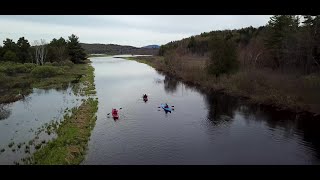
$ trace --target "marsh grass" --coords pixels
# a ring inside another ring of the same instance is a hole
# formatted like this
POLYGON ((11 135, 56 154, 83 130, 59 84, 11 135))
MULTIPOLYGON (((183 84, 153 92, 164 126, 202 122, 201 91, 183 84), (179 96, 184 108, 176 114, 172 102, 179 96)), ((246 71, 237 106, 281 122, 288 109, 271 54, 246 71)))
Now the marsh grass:
POLYGON ((87 148, 87 144, 92 130, 94 126, 96 119, 96 113, 98 106, 98 101, 90 98, 87 100, 77 108, 73 108, 71 116, 65 114, 64 120, 57 130, 57 138, 49 142, 44 146, 34 153, 30 160, 31 164, 59 164, 63 165, 68 164, 79 164, 84 158, 85 152, 87 148))
MULTIPOLYGON (((32 92, 32 88, 47 89, 63 89, 67 87, 72 82, 79 82, 82 76, 91 73, 93 67, 89 65, 90 61, 88 59, 85 64, 73 64, 72 66, 68 63, 57 66, 52 65, 39 66, 32 64, 28 63, 24 64, 14 63, 0 62, 0 90, 1 94, 0 99, 0 103, 8 103, 16 101, 23 98, 32 92)), ((93 80, 91 80, 93 75, 90 75, 90 80, 92 85, 93 80)), ((88 94, 94 94, 93 91, 88 92, 88 94)), ((77 85, 74 85, 76 92, 77 90, 77 85)))
POLYGON ((152 56, 154 57, 131 57, 126 59, 139 61, 138 62, 147 64, 168 75, 174 76, 185 82, 199 86, 199 87, 208 91, 222 91, 231 95, 249 98, 249 101, 253 103, 270 105, 282 109, 292 110, 297 112, 304 111, 309 111, 315 113, 320 113, 320 74, 318 73, 307 75, 283 73, 268 69, 256 68, 245 68, 241 67, 237 72, 229 74, 224 74, 218 77, 209 75, 206 71, 206 59, 201 57, 179 57, 180 60, 174 59, 180 65, 170 66, 166 65, 164 57, 152 56))

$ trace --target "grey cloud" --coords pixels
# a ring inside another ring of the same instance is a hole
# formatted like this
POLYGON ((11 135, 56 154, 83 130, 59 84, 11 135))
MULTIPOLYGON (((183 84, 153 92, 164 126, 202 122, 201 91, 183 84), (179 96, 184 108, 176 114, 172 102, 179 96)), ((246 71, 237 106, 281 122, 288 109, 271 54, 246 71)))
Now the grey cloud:
POLYGON ((88 42, 105 43, 111 42, 120 44, 122 42, 131 45, 140 46, 150 44, 159 43, 163 44, 172 40, 175 40, 204 32, 221 29, 231 29, 252 26, 256 27, 266 24, 270 16, 204 16, 200 15, 192 16, 188 15, 162 16, 89 16, 59 16, 56 15, 52 16, 0 16, 0 22, 7 22, 5 23, 0 23, 0 40, 4 39, 4 35, 14 35, 10 38, 18 38, 19 36, 26 36, 35 39, 37 35, 48 38, 55 35, 67 37, 72 32, 78 32, 81 40, 88 42), (13 27, 4 27, 9 24, 13 27), (25 32, 21 30, 26 29, 25 32))

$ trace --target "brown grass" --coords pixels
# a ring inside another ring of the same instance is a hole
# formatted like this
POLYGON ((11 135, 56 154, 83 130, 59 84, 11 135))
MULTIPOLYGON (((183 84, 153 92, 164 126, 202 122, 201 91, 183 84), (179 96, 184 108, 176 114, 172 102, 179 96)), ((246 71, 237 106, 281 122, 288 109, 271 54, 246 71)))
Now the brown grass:
POLYGON ((168 59, 174 62, 172 64, 166 65, 163 57, 139 57, 134 60, 148 64, 160 71, 178 78, 185 82, 199 86, 199 87, 208 91, 221 91, 234 96, 239 96, 249 98, 249 101, 254 103, 270 105, 283 109, 291 110, 296 112, 305 111, 316 113, 320 113, 320 74, 313 74, 305 76, 294 74, 282 73, 270 70, 271 69, 251 68, 241 68, 237 73, 229 75, 223 75, 218 78, 211 76, 207 74, 205 68, 207 57, 185 56, 178 57, 173 55, 168 59))

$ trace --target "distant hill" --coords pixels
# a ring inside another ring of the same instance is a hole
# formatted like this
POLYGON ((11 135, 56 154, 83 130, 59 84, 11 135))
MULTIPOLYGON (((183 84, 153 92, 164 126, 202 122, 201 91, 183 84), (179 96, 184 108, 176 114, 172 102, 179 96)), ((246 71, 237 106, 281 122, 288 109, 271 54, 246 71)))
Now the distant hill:
POLYGON ((158 54, 158 48, 144 48, 146 47, 139 48, 131 46, 125 46, 113 44, 93 44, 81 43, 81 45, 85 50, 88 54, 103 54, 114 55, 129 54, 150 55, 154 55, 158 54))
POLYGON ((157 49, 161 48, 160 47, 159 45, 150 45, 142 47, 143 48, 157 49))

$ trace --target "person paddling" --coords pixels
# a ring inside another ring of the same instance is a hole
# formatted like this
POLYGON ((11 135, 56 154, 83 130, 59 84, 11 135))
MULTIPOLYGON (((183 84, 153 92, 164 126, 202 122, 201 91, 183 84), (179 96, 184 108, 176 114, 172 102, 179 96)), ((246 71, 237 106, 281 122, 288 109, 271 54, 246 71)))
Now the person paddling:
POLYGON ((118 110, 114 109, 112 110, 112 114, 117 115, 118 114, 118 110))
POLYGON ((165 107, 165 108, 169 108, 168 104, 166 102, 165 107))

